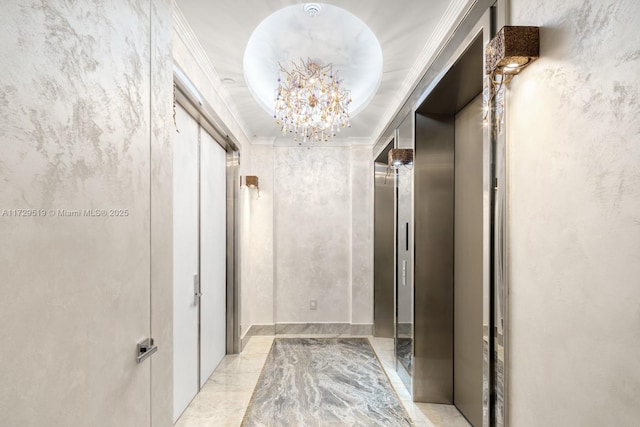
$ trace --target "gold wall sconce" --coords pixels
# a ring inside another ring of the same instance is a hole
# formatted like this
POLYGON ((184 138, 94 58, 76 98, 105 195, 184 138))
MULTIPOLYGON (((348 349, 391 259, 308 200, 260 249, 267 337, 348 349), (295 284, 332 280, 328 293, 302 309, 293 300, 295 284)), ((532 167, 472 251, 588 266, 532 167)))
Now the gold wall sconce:
POLYGON ((413 166, 413 149, 405 149, 397 148, 395 149, 391 149, 388 154, 388 168, 396 170, 401 166, 413 166))
POLYGON ((539 57, 539 27, 523 26, 504 26, 489 43, 486 48, 486 59, 485 57, 486 74, 491 76, 493 81, 496 75, 501 75, 501 82, 507 83, 517 74, 528 65, 539 57))
POLYGON ((257 196, 259 199, 260 193, 259 182, 259 178, 256 176, 250 175, 246 175, 248 176, 241 176, 240 179, 240 187, 245 186, 249 188, 250 189, 257 189, 257 196))
POLYGON ((539 27, 525 26, 504 26, 488 44, 485 49, 485 70, 491 85, 491 94, 484 107, 485 111, 484 118, 485 124, 489 125, 489 110, 494 109, 496 127, 494 131, 501 134, 504 117, 504 87, 520 72, 539 57, 539 27), (491 106, 495 98, 495 104, 491 106))
POLYGON ((250 188, 259 188, 259 178, 256 176, 247 175, 249 176, 241 176, 241 181, 240 185, 242 186, 246 186, 250 188))

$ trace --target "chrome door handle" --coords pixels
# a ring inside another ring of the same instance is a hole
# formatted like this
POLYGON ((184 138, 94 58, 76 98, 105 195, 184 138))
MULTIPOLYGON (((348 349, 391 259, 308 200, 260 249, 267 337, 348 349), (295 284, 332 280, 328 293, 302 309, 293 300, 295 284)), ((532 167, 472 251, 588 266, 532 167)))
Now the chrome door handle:
POLYGON ((194 274, 194 305, 198 305, 200 299, 202 295, 200 284, 199 276, 198 274, 194 274))
POLYGON ((154 338, 148 338, 137 344, 138 354, 136 358, 137 363, 141 363, 157 351, 158 347, 154 343, 154 338))

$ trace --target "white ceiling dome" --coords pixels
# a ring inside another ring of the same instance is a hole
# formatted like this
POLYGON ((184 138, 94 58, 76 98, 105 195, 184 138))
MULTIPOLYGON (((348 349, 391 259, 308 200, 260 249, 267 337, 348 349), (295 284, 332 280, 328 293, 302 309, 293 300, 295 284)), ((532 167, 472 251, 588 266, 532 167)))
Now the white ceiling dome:
POLYGON ((278 84, 279 63, 286 69, 290 69, 293 62, 310 59, 320 65, 332 64, 342 82, 341 87, 351 91, 350 117, 353 117, 365 107, 373 97, 378 89, 382 77, 383 65, 382 49, 378 40, 369 27, 360 19, 344 9, 326 4, 309 3, 293 5, 283 8, 270 15, 259 24, 250 37, 243 57, 243 71, 248 88, 261 106, 272 116, 274 111, 274 94, 278 84))

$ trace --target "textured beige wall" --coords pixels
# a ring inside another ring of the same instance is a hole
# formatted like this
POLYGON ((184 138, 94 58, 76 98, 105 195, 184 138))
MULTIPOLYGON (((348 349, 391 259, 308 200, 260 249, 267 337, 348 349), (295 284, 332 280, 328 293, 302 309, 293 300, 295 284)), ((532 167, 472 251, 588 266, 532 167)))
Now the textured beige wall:
POLYGON ((271 145, 253 145, 252 152, 250 174, 259 176, 260 192, 259 199, 256 190, 249 190, 250 216, 251 231, 249 247, 249 273, 242 282, 247 292, 243 296, 243 305, 250 314, 251 324, 245 324, 243 319, 243 329, 249 327, 253 324, 265 325, 274 324, 274 255, 273 250, 274 234, 273 223, 274 183, 274 165, 273 161, 274 151, 271 145))
POLYGON ((352 146, 351 151, 351 163, 350 167, 351 179, 351 291, 351 323, 373 325, 373 229, 374 175, 372 153, 371 146, 352 146))
POLYGON ((254 192, 247 203, 250 227, 248 272, 243 278, 243 333, 251 324, 264 325, 276 323, 338 323, 371 324, 373 320, 372 209, 373 197, 371 148, 367 146, 330 145, 310 148, 281 144, 252 144, 248 170, 260 178, 260 198, 254 192), (318 310, 309 310, 310 299, 318 300, 318 310))
POLYGON ((152 0, 151 5, 151 136, 150 149, 151 183, 150 229, 151 235, 151 326, 150 335, 156 340, 160 350, 150 359, 152 384, 151 391, 151 425, 155 427, 170 426, 173 418, 173 254, 173 137, 175 130, 173 124, 172 96, 173 78, 172 65, 171 0, 152 0))
POLYGON ((170 4, 166 1, 139 2, 122 0, 111 2, 22 1, 5 3, 0 20, 0 53, 4 61, 0 81, 0 211, 15 209, 36 209, 36 216, 0 216, 0 378, 0 402, 1 424, 11 426, 113 426, 167 425, 171 418, 164 405, 171 400, 171 219, 170 204, 171 160, 166 125, 170 117, 171 94, 170 63, 170 4), (161 350, 150 361, 136 364, 136 343, 154 332, 161 350), (107 216, 88 216, 85 210, 106 210, 107 216), (127 212, 126 216, 110 216, 112 208, 127 212))
POLYGON ((573 0, 562 2, 547 0, 511 0, 511 24, 541 26, 541 58, 512 81, 508 109, 510 272, 510 335, 509 418, 511 426, 636 426, 640 417, 640 252, 640 103, 640 4, 635 0, 573 0))
POLYGON ((349 147, 330 147, 320 146, 309 148, 296 146, 274 147, 274 183, 276 189, 274 203, 274 257, 276 304, 276 323, 350 322, 351 298, 350 282, 351 230, 350 151, 349 147), (312 298, 318 302, 318 310, 310 310, 309 305, 312 298))

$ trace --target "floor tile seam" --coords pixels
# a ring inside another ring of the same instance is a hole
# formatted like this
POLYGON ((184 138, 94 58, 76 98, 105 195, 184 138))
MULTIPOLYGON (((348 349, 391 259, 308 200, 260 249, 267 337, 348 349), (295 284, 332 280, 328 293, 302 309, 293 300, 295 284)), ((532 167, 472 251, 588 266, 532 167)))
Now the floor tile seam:
POLYGON ((386 378, 393 392, 401 406, 407 418, 410 422, 411 427, 415 427, 415 423, 412 417, 409 415, 409 411, 403 401, 400 397, 389 376, 383 364, 379 358, 376 352, 374 347, 371 343, 369 339, 367 339, 367 343, 368 343, 386 378))
POLYGON ((262 368, 251 393, 251 397, 245 409, 240 426, 245 425, 246 418, 249 411, 254 401, 257 391, 257 387, 263 375, 267 365, 267 361, 275 345, 275 338, 274 338, 263 364, 262 368))

